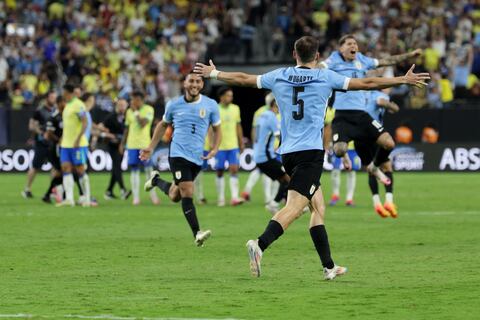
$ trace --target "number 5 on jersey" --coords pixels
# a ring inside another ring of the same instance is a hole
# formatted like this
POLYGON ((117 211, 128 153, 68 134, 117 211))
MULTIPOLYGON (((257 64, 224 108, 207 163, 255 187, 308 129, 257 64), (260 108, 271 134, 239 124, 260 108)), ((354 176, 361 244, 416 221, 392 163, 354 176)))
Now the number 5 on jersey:
POLYGON ((296 86, 298 87, 293 87, 293 91, 292 102, 293 106, 298 105, 298 109, 297 111, 293 111, 292 114, 294 120, 299 120, 303 119, 304 115, 304 102, 302 99, 298 99, 298 93, 300 92, 304 92, 305 87, 301 86, 296 86))

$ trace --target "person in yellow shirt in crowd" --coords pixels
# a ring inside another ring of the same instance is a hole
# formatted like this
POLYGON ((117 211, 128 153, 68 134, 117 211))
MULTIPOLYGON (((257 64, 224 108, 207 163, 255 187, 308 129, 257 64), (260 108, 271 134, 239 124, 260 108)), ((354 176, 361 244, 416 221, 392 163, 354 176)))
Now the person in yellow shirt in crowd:
MULTIPOLYGON (((122 146, 126 146, 128 159, 128 165, 131 171, 130 179, 134 205, 140 205, 140 167, 143 166, 147 179, 149 179, 152 171, 152 165, 150 161, 143 161, 139 159, 140 150, 146 148, 150 144, 151 138, 151 128, 154 117, 154 111, 153 107, 144 103, 144 94, 140 91, 134 91, 132 94, 131 107, 127 110, 125 118, 125 133, 123 137, 122 146)), ((159 199, 155 190, 150 190, 150 197, 153 204, 159 204, 159 199)))
POLYGON ((240 112, 239 106, 232 103, 233 99, 233 92, 231 88, 225 87, 219 90, 219 106, 221 122, 222 138, 218 153, 215 158, 216 162, 215 168, 217 172, 216 182, 218 206, 225 206, 225 185, 224 172, 226 168, 226 163, 228 163, 228 167, 230 174, 231 205, 235 206, 244 202, 239 196, 239 181, 238 176, 240 152, 244 149, 240 112))
POLYGON ((79 180, 85 199, 82 205, 86 207, 90 207, 90 198, 91 200, 89 178, 86 170, 88 146, 88 141, 85 135, 87 127, 87 117, 85 104, 74 95, 75 86, 68 84, 64 86, 64 96, 67 103, 62 113, 63 129, 61 144, 60 159, 63 176, 63 187, 65 191, 65 200, 56 206, 74 206, 74 184, 73 169, 77 173, 79 180))

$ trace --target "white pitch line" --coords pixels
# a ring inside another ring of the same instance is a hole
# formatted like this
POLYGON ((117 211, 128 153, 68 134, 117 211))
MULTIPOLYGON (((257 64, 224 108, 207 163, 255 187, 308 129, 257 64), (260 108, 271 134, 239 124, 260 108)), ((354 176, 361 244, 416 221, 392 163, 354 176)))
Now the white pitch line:
POLYGON ((109 320, 240 320, 233 318, 225 318, 221 319, 217 318, 194 318, 162 317, 123 317, 112 315, 97 315, 87 316, 83 315, 69 314, 61 316, 40 315, 17 313, 19 314, 0 314, 0 318, 14 318, 21 319, 38 318, 51 319, 56 318, 57 320, 60 316, 61 318, 78 319, 89 319, 96 320, 94 319, 109 320))

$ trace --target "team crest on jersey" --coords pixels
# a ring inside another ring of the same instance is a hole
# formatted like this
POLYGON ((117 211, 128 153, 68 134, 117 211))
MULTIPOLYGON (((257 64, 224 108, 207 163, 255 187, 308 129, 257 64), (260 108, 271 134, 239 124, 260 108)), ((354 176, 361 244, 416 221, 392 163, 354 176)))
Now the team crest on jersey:
POLYGON ((359 70, 363 69, 362 68, 362 65, 360 61, 356 60, 354 63, 356 68, 359 70))
POLYGON ((199 113, 200 117, 201 118, 205 118, 206 114, 206 110, 205 108, 201 108, 199 113))
POLYGON ((181 179, 182 176, 182 172, 180 171, 176 171, 175 174, 176 179, 181 179))

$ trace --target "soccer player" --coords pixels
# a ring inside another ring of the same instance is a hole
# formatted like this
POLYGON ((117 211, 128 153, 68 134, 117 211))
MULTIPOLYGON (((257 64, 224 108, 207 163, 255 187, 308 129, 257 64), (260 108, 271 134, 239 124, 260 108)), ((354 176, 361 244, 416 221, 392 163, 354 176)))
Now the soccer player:
POLYGON ((157 124, 150 144, 139 153, 143 162, 150 158, 154 149, 159 142, 169 124, 173 125, 174 129, 170 149, 169 157, 170 169, 173 175, 174 183, 161 179, 158 171, 154 171, 150 180, 145 183, 145 191, 151 190, 156 186, 162 190, 173 202, 181 202, 183 212, 193 234, 195 244, 200 247, 212 235, 210 230, 201 231, 193 201, 194 185, 193 181, 200 171, 204 159, 210 159, 217 153, 221 138, 220 117, 217 102, 201 94, 204 84, 203 78, 196 74, 190 73, 186 77, 183 83, 185 94, 168 102, 162 121, 157 124), (213 134, 213 144, 212 148, 207 156, 203 156, 203 148, 209 126, 212 126, 213 134))
MULTIPOLYGON (((344 157, 348 149, 348 142, 352 140, 356 143, 359 141, 374 141, 380 146, 372 162, 367 164, 367 171, 385 184, 389 184, 391 180, 377 167, 387 159, 395 145, 394 141, 390 134, 384 130, 383 126, 377 121, 373 119, 365 112, 367 97, 366 91, 347 92, 335 90, 334 105, 336 110, 336 114, 332 124, 333 146, 333 150, 338 157, 344 157)), ((373 69, 384 66, 393 65, 411 58, 422 54, 422 50, 418 49, 409 53, 402 54, 380 59, 373 59, 360 53, 355 37, 352 35, 345 35, 339 41, 340 46, 338 51, 334 51, 326 60, 320 63, 320 66, 337 72, 345 76, 352 78, 364 78, 367 71, 373 69)))
POLYGON ((296 67, 280 68, 259 76, 238 72, 225 72, 217 70, 212 61, 207 65, 197 62, 194 71, 207 78, 217 79, 231 85, 270 89, 276 98, 281 114, 281 131, 282 143, 279 149, 284 167, 291 179, 288 188, 288 196, 286 206, 276 213, 268 224, 266 230, 255 240, 248 240, 247 245, 252 275, 258 277, 261 273, 261 260, 264 252, 275 240, 279 238, 293 221, 301 215, 304 207, 310 205, 311 214, 310 225, 310 234, 324 269, 324 279, 329 280, 346 273, 346 268, 337 266, 332 259, 327 234, 324 223, 324 201, 320 186, 320 177, 322 172, 324 155, 322 137, 323 123, 327 101, 333 90, 366 90, 379 89, 404 84, 424 86, 424 81, 430 78, 428 74, 414 74, 412 66, 405 76, 392 78, 367 78, 359 79, 345 77, 327 69, 315 69, 319 61, 319 42, 313 37, 305 36, 295 41, 293 55, 296 60, 296 67))
MULTIPOLYGON (((385 218, 389 216, 395 218, 398 216, 397 207, 394 203, 393 198, 393 169, 391 160, 388 158, 380 164, 380 168, 389 179, 391 183, 385 186, 385 201, 383 205, 380 200, 378 183, 375 177, 370 174, 369 177, 369 186, 372 193, 372 197, 374 209, 381 217, 385 218)), ((385 89, 382 91, 372 91, 367 93, 368 100, 366 110, 371 117, 383 125, 383 122, 385 111, 392 113, 398 112, 399 108, 397 104, 391 101, 388 95, 389 89, 385 89)), ((363 162, 367 163, 371 161, 377 152, 378 146, 373 142, 358 142, 357 150, 363 162)))
MULTIPOLYGON (((126 145, 128 159, 128 163, 131 173, 130 178, 133 197, 133 205, 140 205, 140 170, 143 165, 147 181, 152 174, 152 166, 150 161, 144 161, 140 160, 140 151, 148 146, 151 140, 151 128, 154 117, 154 109, 150 105, 144 104, 144 94, 140 91, 134 91, 132 94, 131 107, 126 111, 125 120, 125 132, 123 138, 122 145, 126 145)), ((150 197, 153 204, 159 204, 159 199, 155 190, 151 190, 150 197)))
POLYGON ((216 179, 218 206, 225 206, 225 181, 224 177, 225 163, 228 162, 228 167, 230 174, 230 183, 231 205, 235 206, 243 203, 243 201, 239 196, 239 183, 238 174, 240 153, 244 150, 243 137, 243 133, 241 125, 240 111, 238 105, 232 103, 233 99, 233 92, 231 88, 226 87, 220 89, 218 94, 219 98, 219 106, 221 122, 222 140, 218 152, 215 157, 216 162, 215 167, 217 176, 216 179))
MULTIPOLYGON (((48 142, 44 138, 46 123, 54 111, 57 96, 55 91, 50 91, 47 96, 44 104, 38 108, 37 108, 29 122, 29 129, 34 135, 34 155, 31 166, 27 174, 27 181, 23 191, 22 192, 22 196, 27 199, 34 197, 31 191, 31 187, 35 178, 37 173, 48 158, 49 151, 50 147, 48 142)), ((41 200, 46 201, 45 197, 41 200)), ((54 171, 51 175, 55 175, 54 171)))
POLYGON ((287 191, 288 185, 290 178, 283 169, 281 162, 277 160, 277 156, 274 148, 275 138, 280 136, 280 124, 277 115, 279 111, 275 99, 268 102, 270 102, 268 110, 261 114, 257 120, 255 129, 254 160, 261 172, 270 178, 271 180, 279 182, 274 198, 265 206, 273 215, 279 210, 279 203, 284 197, 287 191))
POLYGON ((73 169, 77 173, 81 187, 85 197, 85 201, 81 205, 88 208, 91 204, 90 187, 89 178, 86 170, 88 143, 85 133, 87 126, 87 120, 85 104, 74 95, 74 87, 68 84, 64 86, 64 94, 66 105, 62 113, 63 131, 61 142, 61 146, 60 157, 63 176, 63 186, 65 193, 65 200, 56 206, 75 206, 73 190, 74 186, 73 169))

